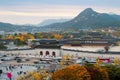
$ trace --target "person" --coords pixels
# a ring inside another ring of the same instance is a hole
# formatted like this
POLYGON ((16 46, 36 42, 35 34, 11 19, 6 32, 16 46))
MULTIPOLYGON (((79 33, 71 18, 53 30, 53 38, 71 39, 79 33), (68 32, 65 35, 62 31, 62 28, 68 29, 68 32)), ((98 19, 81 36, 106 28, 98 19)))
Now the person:
POLYGON ((12 80, 12 76, 11 72, 7 72, 7 77, 10 79, 8 80, 12 80))
POLYGON ((12 70, 11 64, 9 67, 9 70, 12 70))
POLYGON ((0 76, 1 78, 2 71, 1 69, 0 72, 0 76))
POLYGON ((6 65, 6 69, 8 72, 8 67, 6 65))
POLYGON ((21 64, 21 68, 22 70, 22 66, 21 64))
POLYGON ((20 75, 21 75, 23 71, 20 71, 20 75))
POLYGON ((20 75, 19 71, 18 73, 17 71, 17 75, 20 75))
POLYGON ((23 73, 26 74, 26 72, 23 73))

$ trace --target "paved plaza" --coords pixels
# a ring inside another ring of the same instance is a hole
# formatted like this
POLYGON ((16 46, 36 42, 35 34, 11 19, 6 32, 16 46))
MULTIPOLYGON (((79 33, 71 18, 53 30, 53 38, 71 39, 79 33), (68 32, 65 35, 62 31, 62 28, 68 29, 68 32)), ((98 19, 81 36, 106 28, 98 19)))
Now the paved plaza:
POLYGON ((10 72, 11 72, 12 76, 12 80, 16 80, 17 76, 20 75, 24 75, 26 71, 31 71, 32 73, 33 70, 37 70, 37 67, 35 66, 25 65, 21 65, 13 66, 10 70, 10 67, 6 65, 7 66, 3 65, 5 66, 1 65, 0 68, 3 72, 0 77, 0 80, 9 80, 7 77, 7 73, 10 72))

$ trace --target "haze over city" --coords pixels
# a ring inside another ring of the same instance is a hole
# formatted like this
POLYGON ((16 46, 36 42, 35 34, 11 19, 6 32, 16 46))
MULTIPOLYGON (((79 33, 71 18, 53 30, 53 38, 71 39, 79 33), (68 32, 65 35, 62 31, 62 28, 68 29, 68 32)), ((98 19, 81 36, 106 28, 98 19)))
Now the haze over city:
POLYGON ((37 24, 43 21, 43 20, 50 19, 62 19, 60 18, 66 19, 70 19, 74 17, 80 13, 84 9, 89 7, 94 9, 94 10, 99 12, 102 13, 111 13, 120 14, 120 4, 119 6, 120 1, 118 0, 59 0, 61 1, 55 0, 10 0, 0 0, 0 22, 3 22, 15 24, 37 24))

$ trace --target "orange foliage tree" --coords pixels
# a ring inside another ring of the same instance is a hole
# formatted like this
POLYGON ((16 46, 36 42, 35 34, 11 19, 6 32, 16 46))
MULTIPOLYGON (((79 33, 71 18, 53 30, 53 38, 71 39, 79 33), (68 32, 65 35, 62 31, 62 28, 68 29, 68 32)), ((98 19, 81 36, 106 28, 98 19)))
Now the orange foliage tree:
POLYGON ((62 39, 64 37, 62 35, 58 34, 53 34, 55 39, 62 39))
POLYGON ((84 68, 84 67, 77 64, 73 64, 75 65, 67 66, 66 68, 59 70, 55 71, 52 76, 51 79, 52 80, 91 80, 90 74, 87 72, 86 68, 84 68))
POLYGON ((7 37, 7 39, 14 39, 14 36, 13 36, 9 34, 7 37))

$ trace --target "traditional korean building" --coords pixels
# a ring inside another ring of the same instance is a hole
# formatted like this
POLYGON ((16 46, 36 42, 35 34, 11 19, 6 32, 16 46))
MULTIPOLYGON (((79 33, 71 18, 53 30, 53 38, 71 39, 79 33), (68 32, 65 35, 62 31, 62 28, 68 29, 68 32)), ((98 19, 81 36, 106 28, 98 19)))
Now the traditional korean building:
POLYGON ((33 43, 32 47, 35 48, 60 48, 61 45, 60 45, 58 40, 52 39, 41 39, 39 40, 33 40, 34 43, 33 43))
POLYGON ((112 44, 108 42, 110 41, 105 39, 100 40, 88 39, 70 39, 72 40, 68 40, 65 44, 65 45, 78 46, 108 46, 112 44))
POLYGON ((115 39, 110 36, 105 36, 97 32, 92 32, 94 33, 86 33, 88 34, 79 38, 72 39, 64 40, 64 45, 77 46, 108 46, 112 45, 115 41, 115 39))

